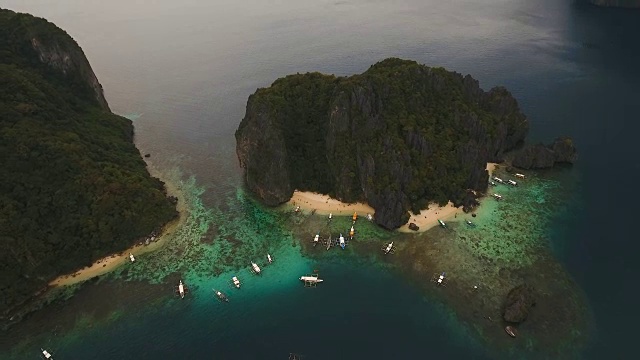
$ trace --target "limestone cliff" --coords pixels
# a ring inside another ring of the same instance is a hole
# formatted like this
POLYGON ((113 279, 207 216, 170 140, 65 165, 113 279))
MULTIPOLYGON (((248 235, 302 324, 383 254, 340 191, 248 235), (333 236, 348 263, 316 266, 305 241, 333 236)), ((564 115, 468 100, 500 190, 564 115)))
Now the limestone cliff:
POLYGON ((609 7, 635 8, 640 8, 640 0, 588 0, 593 4, 598 6, 609 7))
POLYGON ((524 169, 531 169, 548 168, 553 166, 557 163, 574 163, 577 159, 578 155, 572 139, 568 137, 558 137, 552 144, 548 145, 540 144, 528 145, 516 152, 513 157, 512 162, 513 166, 524 169))
POLYGON ((468 189, 485 192, 488 178, 485 163, 501 161, 504 153, 522 142, 528 132, 528 122, 519 109, 517 102, 506 89, 497 86, 486 93, 472 77, 399 59, 388 59, 374 65, 363 74, 346 77, 337 77, 315 73, 289 76, 278 80, 269 88, 259 89, 249 97, 246 113, 236 133, 237 153, 248 188, 269 205, 276 205, 288 200, 295 189, 322 192, 346 202, 365 201, 376 209, 375 222, 392 230, 405 223, 410 209, 416 211, 433 201, 444 203, 451 200, 458 205, 469 204, 468 189))

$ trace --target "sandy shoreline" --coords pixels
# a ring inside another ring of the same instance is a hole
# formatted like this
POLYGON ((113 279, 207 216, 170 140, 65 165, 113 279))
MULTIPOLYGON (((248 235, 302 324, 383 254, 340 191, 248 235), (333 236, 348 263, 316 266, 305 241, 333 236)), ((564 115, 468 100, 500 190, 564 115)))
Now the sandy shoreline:
MULTIPOLYGON (((137 256, 162 248, 167 241, 172 238, 175 231, 185 220, 186 207, 185 200, 183 195, 174 184, 164 180, 168 196, 174 196, 178 198, 177 208, 178 214, 177 218, 164 225, 156 241, 148 243, 150 245, 137 244, 121 252, 112 254, 98 260, 90 266, 78 270, 73 273, 60 276, 50 282, 48 286, 67 286, 82 282, 107 273, 123 265, 128 264, 134 265, 135 263, 131 264, 129 254, 133 254, 137 262, 142 260, 137 256)), ((153 174, 150 167, 149 170, 152 176, 159 177, 158 174, 153 174)))
MULTIPOLYGON (((301 211, 314 211, 318 214, 351 215, 355 212, 360 216, 366 216, 366 214, 375 214, 375 210, 367 204, 363 203, 356 203, 348 204, 319 193, 295 191, 290 200, 283 206, 288 209, 300 206, 301 211)), ((415 223, 419 228, 418 232, 422 232, 440 224, 437 220, 447 220, 463 212, 462 208, 457 208, 450 202, 444 206, 439 206, 436 204, 431 204, 427 209, 421 210, 420 214, 416 215, 410 212, 411 217, 408 222, 397 229, 399 232, 416 232, 408 228, 409 223, 415 223)), ((486 169, 491 176, 497 165, 496 163, 488 163, 486 169)))

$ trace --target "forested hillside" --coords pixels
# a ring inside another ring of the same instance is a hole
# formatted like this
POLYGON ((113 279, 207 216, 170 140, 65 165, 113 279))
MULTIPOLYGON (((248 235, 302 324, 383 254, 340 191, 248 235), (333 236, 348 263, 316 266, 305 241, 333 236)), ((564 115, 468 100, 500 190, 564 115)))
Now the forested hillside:
POLYGON ((69 35, 44 19, 0 9, 0 293, 0 315, 18 305, 56 276, 82 267, 107 254, 125 249, 139 238, 148 234, 176 216, 175 205, 167 198, 163 182, 149 175, 146 166, 133 142, 133 126, 129 120, 111 113, 102 93, 102 89, 81 49, 69 35))

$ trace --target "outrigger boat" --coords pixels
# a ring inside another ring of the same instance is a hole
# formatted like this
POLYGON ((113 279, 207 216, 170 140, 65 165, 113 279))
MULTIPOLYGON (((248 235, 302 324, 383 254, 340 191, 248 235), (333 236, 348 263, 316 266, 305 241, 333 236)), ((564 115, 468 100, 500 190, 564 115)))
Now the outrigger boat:
POLYGON ((271 264, 273 261, 270 255, 271 254, 267 254, 268 263, 271 264))
POLYGON ((52 354, 50 353, 46 350, 41 348, 42 356, 42 358, 46 359, 53 360, 52 354))
POLYGON ((442 226, 444 228, 446 228, 446 224, 441 220, 439 219, 437 220, 441 227, 442 226))
POLYGON ((319 242, 319 234, 316 234, 313 240, 314 246, 315 247, 319 242))
POLYGON ((357 219, 357 212, 354 212, 354 213, 352 217, 353 223, 354 221, 354 224, 357 219))
POLYGON ((513 186, 517 186, 517 182, 513 180, 508 180, 508 183, 513 186))
POLYGON ((339 239, 339 243, 340 247, 344 250, 345 248, 345 244, 346 246, 345 240, 341 232, 339 239))
POLYGON ((446 278, 446 274, 447 273, 443 272, 439 275, 435 274, 432 279, 432 281, 436 283, 436 285, 441 286, 445 286, 446 284, 447 279, 446 278))
POLYGON ((351 238, 353 238, 355 233, 355 231, 353 226, 352 225, 349 233, 349 234, 351 238))
POLYGON ((525 175, 520 173, 517 173, 515 174, 516 178, 524 179, 525 177, 525 175))
POLYGON ((332 218, 332 213, 329 213, 328 219, 331 220, 332 218))
POLYGON ((251 261, 252 271, 257 275, 259 275, 261 273, 261 269, 260 268, 256 263, 252 262, 251 261))
POLYGON ((476 227, 474 226, 476 225, 469 220, 465 220, 466 224, 472 227, 476 227))
POLYGON ((504 182, 501 178, 494 176, 493 178, 496 182, 500 183, 504 183, 504 182))
POLYGON ((294 211, 297 212, 301 211, 300 210, 300 206, 297 206, 294 211))
POLYGON ((314 287, 319 283, 323 282, 323 279, 320 279, 318 274, 316 271, 314 274, 303 276, 300 277, 300 280, 304 282, 306 288, 307 287, 314 287))
POLYGON ((228 302, 229 300, 226 295, 219 291, 215 289, 213 289, 214 292, 218 299, 225 302, 228 302))
POLYGON ((231 280, 234 286, 239 289, 241 285, 240 281, 239 280, 236 276, 233 276, 231 280))
POLYGON ((505 332, 509 335, 514 338, 517 336, 517 332, 516 328, 510 325, 509 325, 505 327, 505 332))
POLYGON ((135 262, 135 259, 132 253, 131 252, 129 257, 131 262, 135 262))
POLYGON ((185 295, 188 290, 186 286, 183 284, 181 280, 180 280, 178 285, 177 288, 177 293, 183 300, 185 295))
POLYGON ((371 214, 367 214, 367 218, 369 221, 373 221, 373 216, 371 214))
POLYGON ((489 185, 494 186, 496 186, 496 183, 493 181, 489 181, 489 185))
POLYGON ((394 243, 392 242, 387 245, 387 246, 382 248, 382 250, 384 253, 385 254, 393 254, 395 250, 393 246, 394 243))
POLYGON ((492 196, 497 200, 502 200, 502 196, 496 193, 495 192, 492 196))

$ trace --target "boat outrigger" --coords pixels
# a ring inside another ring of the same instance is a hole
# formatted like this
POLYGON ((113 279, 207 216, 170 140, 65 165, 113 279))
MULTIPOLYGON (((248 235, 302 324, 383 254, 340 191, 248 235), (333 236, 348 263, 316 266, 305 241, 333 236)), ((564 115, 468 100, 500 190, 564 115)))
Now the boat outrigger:
POLYGON ((441 220, 439 219, 437 220, 441 227, 446 228, 446 224, 441 220))
POLYGON ((135 259, 132 253, 131 252, 129 257, 131 262, 135 262, 135 259))
POLYGON ((220 301, 228 302, 229 300, 226 295, 218 290, 214 289, 213 290, 214 292, 217 297, 220 301))
POLYGON ((256 263, 252 262, 251 263, 252 269, 251 269, 254 274, 259 275, 261 273, 261 269, 260 268, 256 263))
POLYGON ((319 235, 320 237, 319 233, 317 234, 316 234, 313 240, 314 248, 319 242, 319 235))
POLYGON ((188 288, 184 285, 182 281, 180 280, 178 285, 176 289, 177 294, 183 299, 188 291, 188 288))
POLYGON ((346 245, 345 239, 342 234, 341 232, 339 239, 339 243, 340 247, 344 250, 346 245))
POLYGON ((304 282, 305 287, 314 287, 319 283, 323 282, 323 279, 319 279, 319 275, 316 270, 313 274, 308 275, 299 277, 301 278, 299 279, 304 282))
POLYGON ((272 258, 270 254, 267 254, 267 259, 269 264, 271 264, 273 262, 272 258))
POLYGON ((234 286, 239 289, 241 285, 240 281, 239 280, 236 276, 233 276, 231 280, 234 286))
POLYGON ((46 350, 41 348, 42 356, 42 358, 46 359, 53 360, 53 357, 51 353, 50 353, 46 350))
POLYGON ((495 192, 492 196, 497 200, 502 200, 502 196, 496 193, 495 192))
POLYGON ((434 282, 439 286, 445 286, 447 281, 446 274, 447 273, 443 272, 440 274, 435 274, 432 278, 432 282, 434 282))
POLYGON ((382 248, 382 250, 384 253, 385 254, 393 254, 395 252, 394 243, 392 242, 386 246, 382 248))

